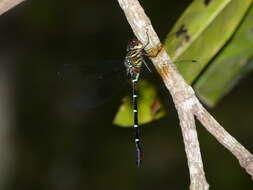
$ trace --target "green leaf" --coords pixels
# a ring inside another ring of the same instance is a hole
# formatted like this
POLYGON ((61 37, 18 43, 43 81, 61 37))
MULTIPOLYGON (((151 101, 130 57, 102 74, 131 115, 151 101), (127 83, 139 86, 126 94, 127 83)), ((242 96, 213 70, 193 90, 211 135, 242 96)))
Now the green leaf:
POLYGON ((253 59, 253 6, 251 6, 250 10, 237 31, 233 37, 227 45, 222 50, 217 57, 213 60, 208 68, 204 73, 198 80, 194 86, 195 89, 199 96, 204 102, 210 106, 214 106, 242 77, 250 71, 252 70, 253 64, 252 66, 253 61, 249 61, 253 59))
POLYGON ((165 41, 165 48, 173 60, 186 60, 195 59, 199 61, 196 63, 181 63, 179 62, 176 64, 180 72, 188 83, 192 83, 208 63, 218 52, 228 40, 234 32, 253 0, 210 0, 208 4, 203 3, 208 1, 201 0, 194 0, 186 10, 175 25, 165 41))
MULTIPOLYGON (((139 91, 138 100, 138 111, 139 125, 144 124, 160 118, 164 116, 165 115, 165 111, 157 95, 157 91, 152 84, 151 84, 146 81, 143 80, 138 83, 138 88, 142 90, 139 91)), ((133 112, 132 99, 128 96, 123 98, 123 102, 119 108, 119 109, 114 119, 113 123, 116 125, 123 127, 129 127, 133 126, 133 112)))
MULTIPOLYGON (((199 75, 211 59, 215 56, 234 33, 245 14, 252 3, 252 0, 194 0, 182 15, 166 38, 164 46, 171 57, 173 61, 177 61, 176 64, 180 72, 188 83, 192 83, 199 75), (199 60, 196 62, 180 62, 180 60, 199 60)), ((153 90, 149 91, 142 91, 142 87, 140 87, 140 93, 144 95, 143 97, 139 97, 138 103, 139 109, 139 123, 142 124, 150 122, 163 116, 165 112, 157 98, 157 94, 153 90), (162 110, 154 114, 152 108, 153 102, 158 102, 162 110)), ((122 126, 133 126, 133 114, 131 100, 130 96, 123 99, 123 103, 120 107, 114 120, 114 124, 122 126)))

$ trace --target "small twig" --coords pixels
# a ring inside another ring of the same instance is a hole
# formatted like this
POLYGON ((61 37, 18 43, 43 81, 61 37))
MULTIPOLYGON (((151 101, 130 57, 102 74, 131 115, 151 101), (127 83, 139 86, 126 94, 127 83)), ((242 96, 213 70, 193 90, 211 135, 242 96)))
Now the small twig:
POLYGON ((0 15, 1 15, 6 12, 20 3, 24 1, 25 0, 1 0, 0 3, 0 15))
POLYGON ((194 111, 197 118, 208 131, 225 147, 237 158, 242 168, 243 166, 247 172, 247 173, 251 175, 251 176, 253 180, 253 157, 251 153, 246 149, 233 137, 210 115, 200 103, 199 103, 195 105, 194 111))
POLYGON ((200 151, 195 124, 194 115, 198 119, 207 130, 238 159, 241 166, 253 177, 253 155, 247 150, 237 141, 206 111, 197 98, 191 86, 187 84, 177 70, 176 66, 172 62, 165 50, 161 47, 161 43, 142 7, 137 0, 118 0, 119 3, 125 14, 128 21, 131 26, 136 37, 145 45, 147 32, 149 37, 149 43, 146 50, 157 51, 159 48, 159 54, 155 57, 150 57, 154 65, 161 76, 172 97, 177 110, 183 135, 191 181, 190 190, 205 190, 210 187, 206 181, 200 151))

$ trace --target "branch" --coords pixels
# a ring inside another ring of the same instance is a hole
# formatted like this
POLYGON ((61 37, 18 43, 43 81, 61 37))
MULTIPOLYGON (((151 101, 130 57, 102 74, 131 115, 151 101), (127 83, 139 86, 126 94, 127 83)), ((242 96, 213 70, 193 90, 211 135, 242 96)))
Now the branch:
POLYGON ((199 103, 195 105, 194 111, 197 118, 208 131, 225 147, 237 158, 241 166, 242 167, 246 170, 248 174, 250 174, 253 180, 253 157, 251 153, 245 148, 233 137, 210 115, 200 103, 199 103))
POLYGON ((137 0, 118 0, 121 7, 125 13, 126 17, 134 32, 138 39, 145 45, 148 37, 149 39, 149 43, 146 51, 151 50, 150 52, 159 50, 159 54, 155 57, 151 58, 156 68, 162 77, 166 86, 169 90, 171 94, 179 115, 181 129, 185 146, 185 150, 187 157, 190 176, 191 182, 190 189, 195 190, 206 190, 209 186, 206 180, 204 172, 197 134, 194 118, 194 116, 191 111, 191 105, 186 101, 189 97, 193 97, 194 93, 190 86, 186 84, 181 76, 177 71, 175 66, 163 48, 161 50, 161 43, 158 37, 153 28, 149 19, 146 15, 144 11, 137 0))
POLYGON ((0 3, 0 15, 1 15, 9 10, 20 3, 24 1, 25 0, 1 0, 0 3))
POLYGON ((187 84, 179 73, 176 67, 172 62, 165 50, 162 48, 161 43, 142 7, 137 0, 118 0, 119 3, 124 12, 129 23, 132 28, 135 35, 145 45, 148 37, 149 43, 146 49, 146 51, 150 53, 159 51, 159 54, 155 57, 150 57, 155 67, 161 76, 166 87, 169 90, 178 113, 184 141, 191 181, 190 190, 205 190, 209 188, 208 182, 206 182, 197 135, 194 117, 195 116, 209 132, 237 158, 241 166, 253 177, 253 155, 247 150, 226 131, 205 109, 198 100, 192 87, 187 84))

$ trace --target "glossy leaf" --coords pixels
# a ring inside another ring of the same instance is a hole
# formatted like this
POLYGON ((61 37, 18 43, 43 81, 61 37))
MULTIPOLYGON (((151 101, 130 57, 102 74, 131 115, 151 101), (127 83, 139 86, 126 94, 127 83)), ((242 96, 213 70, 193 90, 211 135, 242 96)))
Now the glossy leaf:
POLYGON ((251 6, 250 10, 237 31, 233 37, 227 45, 211 63, 210 65, 203 75, 199 78, 194 87, 200 97, 204 102, 210 106, 214 106, 239 80, 241 78, 250 71, 252 70, 253 48, 253 6, 251 6))
POLYGON ((180 72, 188 83, 192 83, 209 62, 218 52, 228 40, 234 32, 251 4, 253 0, 211 0, 207 1, 201 0, 194 0, 186 10, 175 25, 165 41, 165 47, 169 54, 173 60, 185 60, 194 59, 198 60, 198 63, 180 63, 176 64, 180 72))

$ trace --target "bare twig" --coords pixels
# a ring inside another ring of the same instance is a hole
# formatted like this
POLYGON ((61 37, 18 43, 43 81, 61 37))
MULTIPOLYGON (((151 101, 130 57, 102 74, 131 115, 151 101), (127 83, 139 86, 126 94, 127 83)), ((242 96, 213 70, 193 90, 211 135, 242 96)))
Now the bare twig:
POLYGON ((1 0, 0 3, 0 15, 1 15, 15 6, 24 1, 25 0, 1 0))
POLYGON ((200 103, 199 103, 195 105, 194 111, 197 118, 208 131, 225 147, 237 158, 241 166, 242 167, 246 169, 247 173, 251 175, 252 179, 253 177, 253 157, 251 153, 246 149, 233 137, 210 115, 200 103))
POLYGON ((156 57, 151 57, 155 67, 160 74, 166 86, 171 94, 179 116, 184 141, 191 181, 190 190, 205 190, 209 188, 208 182, 206 182, 197 135, 195 124, 194 115, 198 119, 207 130, 223 145, 236 156, 241 166, 253 177, 253 155, 247 150, 237 141, 206 111, 197 98, 191 86, 187 84, 177 70, 176 66, 172 62, 165 50, 161 48, 161 43, 142 7, 137 0, 118 0, 119 3, 125 14, 128 21, 131 26, 136 37, 144 44, 147 42, 147 32, 149 39, 149 44, 145 51, 152 52, 161 49, 156 57))

